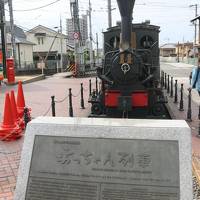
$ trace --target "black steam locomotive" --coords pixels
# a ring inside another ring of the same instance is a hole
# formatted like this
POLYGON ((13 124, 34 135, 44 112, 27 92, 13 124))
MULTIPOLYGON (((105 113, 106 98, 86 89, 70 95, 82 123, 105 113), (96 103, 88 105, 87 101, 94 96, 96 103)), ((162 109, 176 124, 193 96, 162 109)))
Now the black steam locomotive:
POLYGON ((166 100, 164 97, 160 84, 159 46, 159 26, 150 25, 149 21, 139 24, 132 24, 132 16, 135 0, 117 0, 121 16, 121 24, 119 24, 115 27, 109 28, 104 34, 104 51, 105 55, 104 57, 103 66, 98 68, 97 71, 98 76, 101 81, 101 90, 97 93, 93 93, 89 102, 92 104, 91 111, 94 116, 105 115, 111 117, 138 118, 168 118, 167 110, 165 106, 166 100))

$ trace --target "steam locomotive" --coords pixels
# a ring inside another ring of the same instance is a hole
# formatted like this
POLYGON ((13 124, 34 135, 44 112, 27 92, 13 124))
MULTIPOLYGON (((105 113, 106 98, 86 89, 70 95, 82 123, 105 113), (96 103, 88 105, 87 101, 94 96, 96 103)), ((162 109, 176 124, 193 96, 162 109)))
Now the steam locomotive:
POLYGON ((132 24, 132 16, 135 0, 117 0, 121 16, 121 23, 114 27, 108 29, 104 34, 104 54, 103 66, 97 68, 98 77, 101 81, 101 89, 96 94, 94 91, 89 101, 92 105, 91 110, 92 115, 97 117, 103 115, 110 117, 137 118, 168 118, 168 113, 165 104, 167 101, 164 96, 160 84, 159 46, 159 26, 150 25, 149 21, 138 24, 132 24))

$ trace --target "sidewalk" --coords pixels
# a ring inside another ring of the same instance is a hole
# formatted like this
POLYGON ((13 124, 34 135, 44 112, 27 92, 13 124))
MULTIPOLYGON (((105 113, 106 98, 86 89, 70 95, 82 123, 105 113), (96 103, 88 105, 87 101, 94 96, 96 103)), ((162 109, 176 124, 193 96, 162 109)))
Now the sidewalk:
POLYGON ((7 79, 4 79, 2 84, 10 85, 14 85, 18 84, 18 81, 22 81, 23 83, 24 84, 33 82, 45 79, 45 75, 26 75, 24 76, 16 76, 15 79, 15 83, 9 84, 8 83, 7 79))
POLYGON ((200 121, 198 118, 199 112, 200 98, 197 91, 194 88, 192 91, 192 100, 191 104, 192 112, 192 120, 191 122, 187 121, 188 101, 188 89, 190 85, 189 82, 189 78, 180 78, 174 77, 174 80, 178 80, 178 103, 174 103, 174 96, 172 99, 169 95, 165 89, 164 93, 168 98, 168 104, 170 108, 173 112, 175 119, 181 119, 186 120, 191 129, 192 145, 192 150, 193 164, 192 162, 193 167, 193 171, 195 175, 197 178, 199 185, 200 183, 200 135, 200 121), (182 82, 184 85, 184 91, 183 95, 184 105, 184 111, 179 111, 180 93, 180 86, 182 82))
MULTIPOLYGON (((194 66, 194 65, 183 63, 166 63, 166 64, 171 65, 175 67, 182 68, 180 67, 189 68, 193 68, 194 66)), ((163 64, 165 64, 165 63, 164 61, 163 64)))

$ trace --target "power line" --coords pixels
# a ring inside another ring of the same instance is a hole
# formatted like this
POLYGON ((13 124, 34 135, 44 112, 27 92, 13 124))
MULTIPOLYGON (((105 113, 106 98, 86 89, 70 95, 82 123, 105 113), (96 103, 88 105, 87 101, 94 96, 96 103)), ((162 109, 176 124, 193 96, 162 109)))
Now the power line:
POLYGON ((21 12, 32 11, 41 9, 47 7, 56 3, 62 0, 57 0, 55 1, 50 3, 42 6, 30 9, 18 10, 13 10, 16 12, 21 12))

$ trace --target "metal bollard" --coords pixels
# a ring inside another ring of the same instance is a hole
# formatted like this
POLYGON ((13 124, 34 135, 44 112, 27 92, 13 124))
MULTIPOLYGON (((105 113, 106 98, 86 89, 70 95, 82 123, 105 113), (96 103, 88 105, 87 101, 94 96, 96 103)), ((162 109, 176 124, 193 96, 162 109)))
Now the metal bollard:
POLYGON ((55 109, 55 96, 51 96, 51 101, 52 99, 51 103, 52 111, 52 117, 55 117, 56 116, 55 109))
POLYGON ((96 94, 98 94, 98 78, 96 76, 96 94))
POLYGON ((24 109, 24 118, 25 128, 30 120, 31 120, 29 114, 29 110, 26 106, 24 109))
POLYGON ((69 92, 69 116, 72 117, 73 117, 73 113, 72 100, 72 90, 70 87, 69 92))
POLYGON ((164 73, 165 72, 161 71, 161 88, 165 87, 164 86, 164 73))
POLYGON ((175 92, 174 99, 174 103, 178 103, 178 93, 177 95, 178 88, 178 84, 176 79, 175 81, 175 92))
POLYGON ((189 76, 189 82, 191 86, 192 76, 192 71, 189 76))
POLYGON ((199 121, 199 126, 198 133, 198 137, 200 137, 200 119, 199 121))
POLYGON ((181 91, 180 104, 179 109, 180 111, 184 111, 184 107, 183 98, 183 84, 181 84, 181 88, 180 93, 181 91))
POLYGON ((200 106, 199 104, 199 109, 198 118, 200 121, 200 106))
POLYGON ((167 88, 167 74, 165 73, 164 81, 165 79, 164 83, 165 82, 164 86, 166 90, 167 88))
POLYGON ((83 90, 84 90, 83 87, 83 83, 81 83, 81 108, 84 109, 85 109, 84 103, 84 99, 83 90))
POLYGON ((171 92, 170 91, 170 82, 169 84, 170 80, 169 81, 170 77, 168 74, 167 79, 167 93, 171 92))
POLYGON ((170 96, 172 99, 173 95, 173 77, 171 77, 171 87, 170 96))
POLYGON ((91 78, 89 81, 89 96, 93 95, 92 94, 92 87, 91 78))
POLYGON ((187 121, 191 122, 192 120, 192 115, 191 102, 191 89, 188 89, 188 93, 189 91, 188 96, 188 106, 187 117, 187 121))

